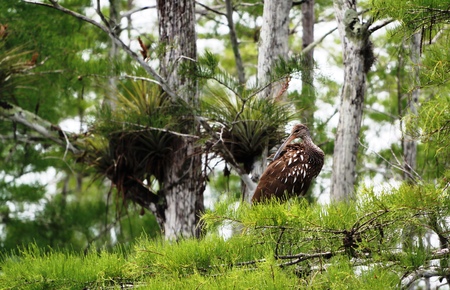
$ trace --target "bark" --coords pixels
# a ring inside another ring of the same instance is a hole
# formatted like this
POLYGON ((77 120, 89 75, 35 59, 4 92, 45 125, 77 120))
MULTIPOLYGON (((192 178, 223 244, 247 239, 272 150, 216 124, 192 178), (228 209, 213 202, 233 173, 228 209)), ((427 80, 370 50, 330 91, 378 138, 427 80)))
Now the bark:
POLYGON ((340 98, 339 119, 336 136, 333 159, 333 163, 331 183, 331 196, 334 201, 348 201, 354 197, 354 187, 356 179, 356 166, 363 109, 363 105, 366 88, 366 74, 369 70, 373 62, 373 57, 372 46, 369 40, 370 33, 368 29, 369 23, 361 23, 356 12, 356 1, 353 2, 341 0, 334 0, 334 7, 343 50, 344 72, 344 82, 340 98))
MULTIPOLYGON (((109 59, 111 66, 111 74, 108 80, 108 84, 106 97, 102 103, 107 105, 111 108, 115 110, 117 102, 117 77, 118 73, 115 68, 116 68, 115 62, 119 56, 119 47, 112 37, 109 52, 109 59)), ((109 0, 110 9, 110 13, 109 20, 108 24, 112 32, 116 37, 120 37, 121 29, 120 24, 121 18, 120 16, 121 4, 119 0, 109 0)))
POLYGON ((172 96, 174 100, 179 97, 192 104, 197 104, 197 86, 196 82, 191 80, 188 76, 180 74, 179 69, 180 62, 191 62, 195 61, 197 57, 196 48, 195 19, 194 10, 194 1, 190 0, 166 1, 161 0, 157 2, 157 8, 159 23, 159 29, 160 43, 165 46, 163 56, 161 59, 161 74, 165 79, 168 86, 177 92, 176 97, 172 96))
MULTIPOLYGON (((265 1, 263 13, 263 23, 261 28, 260 39, 258 54, 258 73, 257 77, 259 85, 263 86, 270 82, 269 74, 276 62, 281 58, 287 58, 288 54, 289 17, 289 13, 292 6, 292 1, 278 0, 265 1)), ((265 146, 261 159, 255 162, 251 173, 253 182, 257 182, 264 171, 267 165, 268 146, 265 146)), ((258 96, 262 98, 277 98, 283 91, 283 87, 286 81, 281 81, 267 86, 258 96)), ((250 203, 254 192, 247 187, 243 188, 243 200, 250 203)))
MULTIPOLYGON (((180 137, 172 149, 171 162, 166 166, 162 190, 165 197, 166 206, 164 216, 165 220, 163 227, 164 234, 167 239, 177 239, 183 237, 199 236, 201 228, 199 224, 199 215, 204 210, 203 201, 204 181, 201 169, 201 154, 197 150, 193 139, 180 137)), ((159 0, 157 5, 160 41, 166 47, 161 62, 161 74, 166 80, 169 87, 176 91, 177 97, 181 98, 192 107, 198 106, 197 83, 179 72, 179 66, 182 61, 192 65, 196 58, 196 42, 194 4, 194 0, 165 1, 159 0)), ((197 134, 199 129, 193 118, 188 118, 181 129, 182 133, 197 134)))
MULTIPOLYGON (((303 69, 301 77, 302 85, 301 97, 302 99, 300 103, 304 106, 297 109, 302 111, 304 121, 312 129, 314 110, 315 112, 315 91, 313 83, 314 79, 313 69, 314 65, 314 49, 312 49, 303 54, 303 69)), ((314 23, 315 23, 314 6, 315 0, 304 1, 301 6, 302 12, 302 45, 304 49, 314 42, 314 23)))
MULTIPOLYGON (((410 48, 410 57, 413 67, 413 82, 415 86, 407 103, 407 109, 412 116, 417 116, 418 112, 417 113, 418 100, 420 92, 420 86, 419 69, 420 65, 421 43, 422 36, 421 33, 416 33, 411 37, 410 48)), ((417 141, 411 136, 406 132, 402 137, 402 142, 404 163, 403 168, 404 168, 403 177, 404 180, 413 181, 416 167, 417 145, 417 141)))

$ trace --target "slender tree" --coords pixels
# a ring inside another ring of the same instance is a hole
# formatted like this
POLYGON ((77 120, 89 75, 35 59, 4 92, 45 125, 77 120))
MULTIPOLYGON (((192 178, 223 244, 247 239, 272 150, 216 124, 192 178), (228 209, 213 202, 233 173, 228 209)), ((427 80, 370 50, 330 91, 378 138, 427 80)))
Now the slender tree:
POLYGON ((356 1, 352 1, 334 0, 334 8, 343 50, 344 74, 344 83, 341 91, 339 113, 339 121, 336 134, 336 138, 334 150, 331 183, 331 191, 332 199, 337 200, 348 200, 354 198, 354 187, 356 179, 356 165, 359 142, 359 135, 361 127, 364 97, 366 92, 366 75, 374 61, 374 57, 372 49, 372 45, 369 39, 370 33, 369 27, 370 22, 362 23, 359 18, 357 11, 356 1))
MULTIPOLYGON (((410 96, 407 101, 407 111, 413 118, 417 117, 418 111, 418 106, 420 91, 420 67, 421 49, 422 33, 419 32, 412 35, 410 41, 410 57, 413 68, 413 75, 412 73, 414 87, 411 92, 410 96)), ((403 169, 404 167, 403 178, 412 182, 415 178, 417 151, 417 142, 414 137, 404 132, 404 128, 401 128, 403 132, 402 140, 403 156, 404 162, 403 169)))
POLYGON ((258 83, 262 86, 269 84, 260 94, 261 97, 270 98, 280 97, 283 92, 282 88, 285 85, 283 81, 271 83, 269 76, 276 62, 281 58, 287 59, 288 50, 289 22, 289 13, 292 6, 292 1, 273 0, 265 3, 263 13, 263 21, 260 35, 258 53, 258 76, 257 74, 258 83))
MULTIPOLYGON (((297 108, 302 111, 302 114, 304 120, 303 122, 307 123, 310 129, 312 129, 313 121, 313 117, 315 110, 316 95, 314 85, 314 49, 311 49, 303 55, 302 59, 304 66, 301 76, 302 84, 301 99, 300 104, 306 107, 302 108, 297 108)), ((303 50, 314 42, 314 35, 315 13, 314 9, 315 1, 313 0, 303 1, 301 5, 302 17, 302 45, 303 50)))

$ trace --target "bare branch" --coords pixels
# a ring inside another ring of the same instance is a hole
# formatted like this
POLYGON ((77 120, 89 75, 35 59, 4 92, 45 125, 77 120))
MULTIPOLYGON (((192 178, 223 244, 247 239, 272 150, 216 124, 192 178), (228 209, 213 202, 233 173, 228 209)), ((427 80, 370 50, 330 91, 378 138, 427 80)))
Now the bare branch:
POLYGON ((102 21, 106 26, 106 27, 110 28, 109 23, 102 12, 101 13, 101 9, 100 0, 97 0, 97 5, 96 9, 95 9, 97 13, 100 17, 102 21))
POLYGON ((439 277, 441 277, 446 274, 449 274, 450 272, 448 269, 445 272, 442 268, 438 267, 432 267, 428 268, 424 268, 416 270, 403 278, 401 281, 401 288, 404 289, 410 289, 410 287, 413 283, 422 278, 439 277))
POLYGON ((416 180, 417 177, 420 181, 422 179, 421 177, 416 171, 410 172, 404 168, 404 167, 398 159, 398 158, 392 150, 391 148, 391 150, 392 154, 397 162, 398 165, 394 164, 393 163, 389 161, 381 155, 373 150, 369 148, 365 145, 359 140, 359 144, 367 150, 369 150, 373 152, 373 153, 384 161, 389 165, 407 174, 411 177, 412 180, 416 180), (415 176, 413 174, 414 172, 415 176))
POLYGON ((388 19, 383 22, 375 26, 373 26, 367 31, 371 34, 376 31, 395 21, 394 19, 388 19))
POLYGON ((200 6, 204 8, 208 11, 210 11, 216 14, 227 17, 227 14, 219 11, 204 4, 197 1, 196 0, 195 4, 200 6))
POLYGON ((333 251, 324 252, 309 254, 301 253, 293 255, 279 256, 275 258, 282 259, 294 259, 295 257, 295 260, 280 264, 279 266, 282 267, 290 266, 309 259, 318 258, 330 258, 335 255, 345 253, 345 250, 338 250, 338 251, 331 252, 333 251))
POLYGON ((158 131, 172 134, 178 136, 186 138, 199 139, 199 136, 187 134, 185 134, 177 132, 162 128, 151 127, 138 124, 134 123, 126 122, 119 122, 111 120, 111 122, 122 124, 131 125, 129 126, 134 126, 142 128, 142 130, 127 130, 127 132, 137 132, 154 131, 158 131))
POLYGON ((21 108, 12 104, 2 101, 0 104, 0 119, 7 119, 13 122, 19 123, 31 129, 47 139, 51 140, 57 144, 65 147, 66 151, 70 151, 76 154, 80 154, 82 151, 71 144, 67 136, 67 133, 57 126, 41 118, 35 114, 21 108))
POLYGON ((306 54, 313 49, 324 40, 327 36, 331 34, 336 30, 337 30, 337 27, 334 28, 330 30, 330 31, 326 33, 320 38, 313 42, 303 49, 301 53, 304 54, 306 54))
POLYGON ((130 17, 132 14, 140 12, 145 10, 157 8, 156 7, 155 5, 151 6, 146 6, 138 8, 134 10, 128 11, 121 14, 121 17, 124 18, 130 17))

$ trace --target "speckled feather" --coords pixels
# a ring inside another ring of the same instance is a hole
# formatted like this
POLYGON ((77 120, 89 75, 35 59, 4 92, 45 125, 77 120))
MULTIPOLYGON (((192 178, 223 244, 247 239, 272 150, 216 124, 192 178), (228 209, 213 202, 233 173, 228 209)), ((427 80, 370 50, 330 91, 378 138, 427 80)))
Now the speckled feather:
MULTIPOLYGON (((252 202, 258 202, 272 198, 276 198, 283 200, 292 196, 300 196, 305 194, 310 186, 312 179, 316 177, 320 172, 322 168, 324 160, 324 152, 312 142, 309 136, 309 132, 305 125, 300 125, 305 127, 307 131, 307 136, 302 143, 288 144, 284 146, 274 161, 271 162, 261 177, 252 199, 252 202)), ((291 135, 295 133, 294 129, 291 135)))

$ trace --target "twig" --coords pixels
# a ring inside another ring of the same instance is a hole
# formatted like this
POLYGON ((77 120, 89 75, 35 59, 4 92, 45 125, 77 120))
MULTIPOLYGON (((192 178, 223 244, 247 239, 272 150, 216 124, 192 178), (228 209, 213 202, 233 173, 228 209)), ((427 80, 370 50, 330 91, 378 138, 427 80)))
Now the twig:
POLYGON ((373 26, 367 30, 371 34, 376 31, 395 21, 394 19, 388 19, 383 22, 375 26, 373 26))
POLYGON ((121 14, 122 19, 123 18, 126 18, 130 16, 135 13, 139 12, 149 9, 157 8, 156 7, 155 5, 152 6, 146 6, 138 8, 134 10, 128 11, 121 14))
POLYGON ((204 4, 199 2, 200 1, 195 1, 195 4, 200 6, 206 9, 207 10, 212 12, 218 15, 225 16, 226 18, 227 14, 219 11, 208 6, 204 4))
POLYGON ((315 41, 311 43, 306 47, 302 50, 301 54, 304 55, 308 53, 324 40, 327 36, 331 34, 336 30, 337 30, 337 27, 334 28, 329 31, 330 32, 325 33, 322 37, 315 41))
POLYGON ((450 274, 450 270, 449 269, 445 269, 445 270, 439 267, 432 267, 428 268, 422 268, 414 271, 408 275, 403 277, 400 283, 402 289, 410 289, 410 286, 420 278, 441 277, 444 275, 446 275, 450 274))
MULTIPOLYGON (((411 180, 415 180, 415 179, 411 172, 407 171, 400 163, 397 157, 391 148, 391 152, 399 165, 393 164, 393 163, 389 161, 377 152, 369 148, 365 145, 359 140, 359 144, 364 148, 367 150, 372 151, 372 153, 373 153, 384 161, 389 165, 407 174, 411 177, 411 180)), ((413 171, 418 177, 420 180, 421 178, 421 177, 417 172, 413 171)))
POLYGON ((154 131, 158 131, 172 134, 178 136, 186 138, 198 139, 201 137, 194 135, 186 134, 173 131, 163 128, 159 128, 147 126, 142 125, 134 123, 121 121, 117 121, 111 120, 111 122, 133 126, 144 128, 141 130, 127 130, 127 133, 136 132, 154 131))
MULTIPOLYGON (((105 25, 107 27, 110 29, 111 28, 108 21, 107 20, 104 15, 101 11, 101 9, 100 0, 97 0, 97 5, 96 9, 95 9, 97 13, 100 17, 102 21, 105 25)), ((55 6, 54 2, 57 2, 55 1, 51 1, 55 6)))

